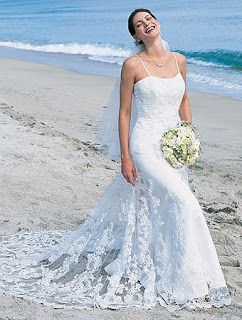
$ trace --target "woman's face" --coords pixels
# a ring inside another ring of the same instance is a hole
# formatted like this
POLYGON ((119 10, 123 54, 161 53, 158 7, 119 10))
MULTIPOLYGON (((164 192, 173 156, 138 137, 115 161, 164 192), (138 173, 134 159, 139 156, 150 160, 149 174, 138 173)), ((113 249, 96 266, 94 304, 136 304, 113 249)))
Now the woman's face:
POLYGON ((156 37, 156 36, 160 34, 160 25, 158 21, 154 18, 147 12, 139 12, 134 16, 133 21, 133 23, 135 32, 134 39, 138 41, 138 40, 142 40, 145 43, 147 39, 156 37))

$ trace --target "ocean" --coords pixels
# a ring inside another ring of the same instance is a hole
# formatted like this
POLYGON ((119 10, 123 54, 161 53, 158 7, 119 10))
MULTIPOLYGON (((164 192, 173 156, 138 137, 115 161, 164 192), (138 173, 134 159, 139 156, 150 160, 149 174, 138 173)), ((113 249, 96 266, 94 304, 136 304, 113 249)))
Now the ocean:
POLYGON ((161 24, 161 37, 168 42, 172 51, 177 51, 185 55, 187 62, 187 90, 209 92, 233 97, 242 101, 242 43, 241 38, 242 22, 242 0, 187 0, 183 1, 175 0, 155 0, 151 2, 135 0, 131 1, 91 0, 86 1, 80 0, 0 0, 0 57, 10 57, 30 61, 55 65, 75 70, 79 72, 117 76, 120 72, 122 63, 128 56, 134 45, 134 41, 128 32, 127 21, 130 13, 137 8, 147 8, 153 12, 161 24))

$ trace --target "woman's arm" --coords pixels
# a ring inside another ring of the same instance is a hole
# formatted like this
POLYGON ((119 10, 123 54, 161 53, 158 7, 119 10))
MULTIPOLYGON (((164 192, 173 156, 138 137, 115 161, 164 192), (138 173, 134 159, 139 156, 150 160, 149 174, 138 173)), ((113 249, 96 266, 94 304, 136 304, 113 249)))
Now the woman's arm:
POLYGON ((134 56, 124 61, 121 73, 120 94, 120 100, 119 123, 119 132, 121 155, 122 169, 122 173, 125 179, 130 183, 135 186, 133 178, 137 181, 136 171, 133 163, 130 158, 129 151, 129 131, 130 127, 131 107, 132 96, 133 88, 135 80, 135 67, 136 63, 134 56))
MULTIPOLYGON (((192 123, 192 114, 189 99, 188 101, 187 92, 185 88, 185 92, 179 108, 179 112, 181 117, 181 120, 188 121, 192 123)), ((181 54, 180 53, 178 58, 179 64, 179 68, 185 83, 186 85, 186 77, 187 65, 185 56, 181 54)))

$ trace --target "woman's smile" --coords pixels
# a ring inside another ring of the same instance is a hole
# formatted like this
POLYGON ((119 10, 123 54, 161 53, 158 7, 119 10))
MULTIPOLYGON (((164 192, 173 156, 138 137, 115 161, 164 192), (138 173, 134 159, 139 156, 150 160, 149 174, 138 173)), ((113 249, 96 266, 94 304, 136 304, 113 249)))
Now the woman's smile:
POLYGON ((145 31, 145 33, 149 33, 154 31, 155 29, 155 25, 154 25, 150 27, 145 31))

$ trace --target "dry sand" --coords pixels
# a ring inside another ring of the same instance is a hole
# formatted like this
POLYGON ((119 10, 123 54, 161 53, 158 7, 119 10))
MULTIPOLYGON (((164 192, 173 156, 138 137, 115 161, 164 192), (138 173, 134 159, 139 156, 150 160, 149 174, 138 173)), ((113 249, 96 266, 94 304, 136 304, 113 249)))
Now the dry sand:
MULTIPOLYGON (((75 229, 93 207, 120 169, 120 164, 97 155, 98 144, 94 137, 102 112, 115 80, 110 77, 81 74, 73 71, 51 66, 31 63, 0 57, 0 113, 0 151, 2 160, 0 170, 0 195, 1 199, 0 216, 0 235, 54 229, 75 229)), ((111 319, 175 319, 242 319, 241 245, 240 237, 241 229, 241 163, 242 159, 241 128, 239 121, 241 117, 242 103, 232 98, 206 93, 189 91, 188 96, 192 107, 193 123, 197 125, 202 139, 204 152, 198 162, 189 168, 191 187, 204 211, 206 220, 217 250, 219 258, 232 299, 232 305, 210 310, 198 309, 193 310, 185 309, 170 314, 165 308, 158 306, 152 310, 143 310, 132 308, 117 310, 72 310, 56 309, 16 298, 0 296, 0 320, 44 319, 73 319, 98 320, 111 319)))

